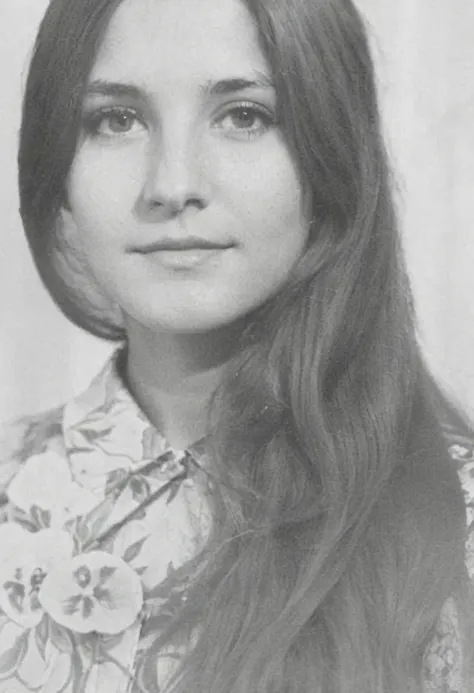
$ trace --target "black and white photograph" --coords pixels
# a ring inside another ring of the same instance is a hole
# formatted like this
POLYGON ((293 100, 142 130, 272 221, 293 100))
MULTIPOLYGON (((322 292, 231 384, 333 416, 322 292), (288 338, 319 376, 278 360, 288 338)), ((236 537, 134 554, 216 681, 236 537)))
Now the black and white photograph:
POLYGON ((0 201, 2 241, 0 255, 0 693, 474 693, 474 1, 465 0, 0 0, 0 201))

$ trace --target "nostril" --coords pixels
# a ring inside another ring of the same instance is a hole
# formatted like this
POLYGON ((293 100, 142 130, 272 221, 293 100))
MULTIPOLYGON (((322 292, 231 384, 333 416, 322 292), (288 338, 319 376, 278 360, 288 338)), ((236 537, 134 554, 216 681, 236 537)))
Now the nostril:
POLYGON ((183 200, 170 200, 166 202, 162 201, 161 202, 157 201, 156 205, 165 211, 171 216, 176 216, 180 214, 190 207, 200 210, 204 209, 206 205, 205 201, 201 198, 196 196, 197 197, 189 197, 183 200))
POLYGON ((200 210, 204 209, 206 205, 204 200, 201 198, 195 197, 197 198, 193 198, 189 199, 187 204, 190 206, 193 206, 200 210))

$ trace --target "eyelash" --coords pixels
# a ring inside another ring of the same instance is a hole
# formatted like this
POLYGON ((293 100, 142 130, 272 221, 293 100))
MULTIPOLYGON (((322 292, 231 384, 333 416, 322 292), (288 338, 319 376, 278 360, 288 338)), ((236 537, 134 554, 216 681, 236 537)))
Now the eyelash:
MULTIPOLYGON (((263 123, 257 128, 235 128, 233 131, 237 138, 253 139, 258 137, 277 123, 274 116, 266 107, 250 102, 239 102, 235 104, 229 104, 225 107, 225 111, 213 121, 217 124, 216 128, 221 128, 225 119, 234 116, 238 113, 249 113, 253 118, 259 117, 263 123)), ((111 134, 100 132, 100 128, 104 121, 115 116, 127 116, 132 120, 147 128, 146 122, 138 113, 135 109, 121 106, 107 106, 86 114, 83 119, 83 128, 87 136, 94 138, 102 137, 111 139, 129 136, 131 131, 118 132, 111 134)))
POLYGON ((247 139, 251 139, 259 136, 276 124, 275 116, 266 108, 252 102, 240 102, 237 104, 229 104, 222 115, 218 117, 217 122, 221 123, 227 118, 239 112, 242 113, 246 112, 250 113, 253 117, 258 116, 263 122, 263 124, 255 130, 250 128, 237 128, 234 132, 239 133, 247 139))
POLYGON ((127 132, 121 133, 116 133, 112 135, 108 135, 100 132, 100 127, 105 120, 110 117, 123 115, 128 116, 133 120, 139 122, 142 126, 146 128, 144 120, 140 117, 135 109, 119 106, 107 106, 86 114, 83 120, 83 126, 87 135, 93 137, 111 137, 109 138, 124 136, 130 134, 127 132))

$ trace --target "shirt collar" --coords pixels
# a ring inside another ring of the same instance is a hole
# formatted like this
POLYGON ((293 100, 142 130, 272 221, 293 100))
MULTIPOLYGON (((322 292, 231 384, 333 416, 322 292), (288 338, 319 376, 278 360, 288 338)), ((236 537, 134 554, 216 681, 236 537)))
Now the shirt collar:
MULTIPOLYGON (((127 458, 130 468, 151 461, 168 453, 176 453, 165 438, 153 425, 138 405, 127 388, 120 374, 120 365, 124 353, 123 349, 118 349, 109 359, 85 391, 65 405, 63 417, 63 427, 64 439, 68 455, 98 448, 108 456, 127 458)), ((188 451, 195 459, 203 454, 203 441, 199 441, 190 447, 188 451)))

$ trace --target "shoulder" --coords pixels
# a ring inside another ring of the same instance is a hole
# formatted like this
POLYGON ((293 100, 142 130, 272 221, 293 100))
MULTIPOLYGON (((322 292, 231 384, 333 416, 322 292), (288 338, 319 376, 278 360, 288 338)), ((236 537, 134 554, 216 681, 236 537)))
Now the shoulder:
POLYGON ((63 407, 59 407, 39 414, 24 417, 8 422, 0 423, 0 494, 2 494, 7 485, 28 459, 34 456, 45 453, 52 445, 62 444, 62 425, 63 407))

